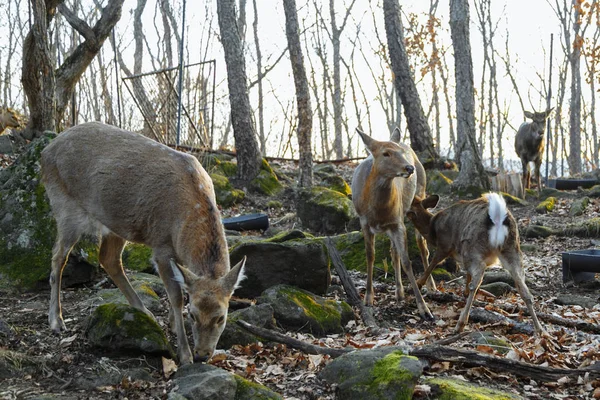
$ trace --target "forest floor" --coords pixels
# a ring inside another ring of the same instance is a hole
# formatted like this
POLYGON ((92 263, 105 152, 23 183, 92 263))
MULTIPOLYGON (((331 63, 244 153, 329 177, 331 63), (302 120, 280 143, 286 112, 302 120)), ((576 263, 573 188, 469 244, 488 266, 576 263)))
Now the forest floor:
MULTIPOLYGON (((96 289, 92 285, 63 290, 63 310, 68 331, 60 336, 53 335, 48 327, 47 316, 49 291, 16 294, 0 291, 0 348, 39 357, 45 361, 36 372, 23 377, 0 380, 0 399, 25 399, 50 394, 60 398, 87 399, 142 398, 166 398, 174 383, 166 377, 173 371, 161 359, 105 353, 90 347, 84 336, 86 320, 91 311, 85 302, 96 289), (150 380, 137 380, 126 376, 117 384, 95 386, 94 382, 85 383, 87 377, 118 372, 144 367, 151 372, 150 380), (2 328, 2 321, 13 329, 2 328)), ((298 332, 285 332, 290 336, 309 342, 334 347, 352 346, 358 348, 368 348, 406 342, 416 346, 429 344, 451 336, 463 303, 438 302, 424 296, 435 318, 434 322, 421 321, 407 283, 407 300, 398 304, 394 298, 393 279, 377 278, 374 313, 378 323, 390 327, 375 336, 358 320, 349 322, 345 333, 321 338, 298 332)), ((523 261, 530 288, 534 295, 536 311, 571 319, 580 319, 596 325, 600 324, 599 284, 574 286, 562 284, 561 251, 583 249, 600 245, 594 240, 563 237, 551 237, 543 239, 520 238, 525 248, 523 261), (596 302, 594 308, 584 308, 578 305, 564 306, 554 303, 557 296, 566 293, 588 296, 596 302)), ((211 363, 269 387, 289 399, 334 399, 334 389, 318 379, 317 374, 330 360, 328 356, 309 355, 277 343, 261 343, 217 353, 211 363)), ((575 369, 594 363, 600 368, 600 336, 583 332, 576 336, 572 330, 541 320, 551 338, 541 338, 515 332, 506 324, 469 322, 466 330, 473 332, 488 332, 510 343, 511 349, 505 353, 493 346, 475 344, 471 335, 452 342, 450 346, 551 367, 575 369)), ((451 376, 487 387, 511 391, 529 399, 592 399, 600 390, 598 381, 560 379, 552 382, 541 382, 516 376, 507 371, 499 372, 491 366, 471 368, 448 362, 430 364, 425 376, 451 376)), ((285 201, 283 208, 275 210, 265 209, 266 199, 249 197, 240 207, 223 211, 224 216, 254 212, 269 212, 272 227, 279 229, 298 227, 298 220, 294 217, 293 201, 285 201)), ((557 209, 548 215, 535 214, 534 203, 527 206, 509 206, 521 226, 541 222, 547 226, 562 226, 575 220, 567 214, 571 200, 559 200, 557 209)), ((530 316, 505 311, 512 305, 524 305, 516 293, 496 298, 478 296, 477 300, 488 303, 484 308, 530 323, 530 316)), ((175 347, 175 338, 168 328, 168 301, 163 298, 162 312, 154 313, 175 347)), ((438 284, 440 290, 463 296, 464 280, 438 284)), ((600 199, 592 199, 581 220, 600 216, 600 199)), ((339 173, 349 180, 355 164, 348 163, 337 166, 339 173)), ((353 273, 359 292, 364 294, 365 274, 353 273)), ((416 387, 415 398, 427 398, 428 387, 424 384, 416 387)), ((282 164, 281 169, 295 169, 293 165, 282 164)), ((456 199, 443 200, 443 207, 456 199)))

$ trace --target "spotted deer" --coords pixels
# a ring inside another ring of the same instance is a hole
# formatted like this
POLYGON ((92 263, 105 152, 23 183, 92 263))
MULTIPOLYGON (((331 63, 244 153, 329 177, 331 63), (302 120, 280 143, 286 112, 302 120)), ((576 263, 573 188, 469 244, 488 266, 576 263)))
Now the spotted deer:
POLYGON ((59 332, 65 328, 61 310, 60 291, 62 272, 71 250, 83 234, 98 235, 100 245, 99 262, 133 307, 151 315, 132 287, 123 270, 121 254, 127 240, 152 247, 152 259, 166 287, 171 306, 170 319, 177 338, 179 362, 183 364, 207 361, 212 355, 226 323, 229 299, 243 277, 245 259, 231 268, 224 232, 216 202, 212 181, 195 157, 175 150, 137 134, 92 121, 66 130, 50 143, 41 154, 42 178, 57 224, 57 236, 52 255, 52 268, 50 278, 51 296, 48 320, 52 331, 59 332), (189 294, 189 308, 195 345, 192 353, 186 337, 183 316, 184 298, 182 289, 189 294))
POLYGON ((544 137, 546 121, 553 109, 552 107, 543 112, 533 112, 525 111, 525 116, 533 121, 529 122, 523 122, 519 128, 515 138, 515 149, 517 154, 521 160, 522 164, 522 178, 523 190, 530 188, 530 179, 531 175, 529 166, 529 162, 533 162, 535 167, 535 176, 538 192, 541 191, 541 186, 540 167, 543 160, 544 148, 544 137))
MULTIPOLYGON (((408 253, 406 230, 404 222, 405 214, 408 210, 415 195, 425 196, 426 177, 424 169, 413 150, 409 146, 400 143, 400 132, 396 127, 389 141, 378 141, 357 129, 358 133, 370 154, 355 170, 352 179, 352 195, 354 206, 359 217, 365 243, 367 267, 367 286, 364 304, 372 306, 374 301, 373 282, 373 270, 375 253, 374 242, 375 234, 385 232, 389 237, 392 244, 391 248, 392 262, 395 271, 396 299, 404 299, 404 290, 400 275, 401 267, 407 275, 415 296, 418 310, 421 316, 428 319, 433 318, 418 288, 408 253)), ((416 232, 417 240, 424 266, 428 264, 429 253, 426 242, 420 234, 416 232)), ((429 287, 436 288, 433 280, 430 276, 429 287)))
POLYGON ((469 201, 460 201, 445 209, 433 214, 427 210, 436 206, 439 200, 439 195, 431 195, 424 199, 415 196, 407 216, 430 244, 436 248, 432 259, 418 283, 422 286, 435 267, 448 257, 452 257, 467 271, 467 283, 465 291, 467 299, 455 329, 458 333, 463 330, 468 320, 471 307, 482 280, 485 269, 499 260, 504 268, 510 273, 533 321, 535 331, 539 334, 543 333, 543 329, 534 310, 532 296, 525 282, 517 225, 515 219, 507 208, 504 199, 499 194, 489 193, 480 198, 469 201))

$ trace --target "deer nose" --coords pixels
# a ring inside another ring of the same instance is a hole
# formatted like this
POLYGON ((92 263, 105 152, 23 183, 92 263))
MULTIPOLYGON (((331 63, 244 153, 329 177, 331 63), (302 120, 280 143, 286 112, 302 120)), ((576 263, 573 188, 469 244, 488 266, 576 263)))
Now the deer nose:
POLYGON ((405 167, 405 170, 409 175, 413 173, 415 169, 414 167, 415 166, 409 165, 405 167))
POLYGON ((195 354, 194 357, 194 362, 197 363, 205 363, 208 361, 209 357, 206 355, 202 355, 195 354))

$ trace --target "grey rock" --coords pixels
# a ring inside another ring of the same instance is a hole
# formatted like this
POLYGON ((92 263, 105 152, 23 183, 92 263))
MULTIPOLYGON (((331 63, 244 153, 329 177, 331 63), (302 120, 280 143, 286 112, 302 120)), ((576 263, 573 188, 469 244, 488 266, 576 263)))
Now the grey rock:
POLYGON ((190 364, 179 369, 174 377, 174 380, 177 387, 174 391, 178 394, 190 399, 201 400, 234 400, 237 388, 237 382, 232 374, 219 368, 204 364, 190 364))
POLYGON ((503 282, 493 282, 485 285, 481 285, 480 288, 489 292, 498 297, 502 297, 515 290, 510 284, 503 282))
POLYGON ((557 304, 562 305, 578 305, 584 308, 592 308, 599 303, 598 301, 586 296, 579 295, 573 294, 561 294, 553 301, 557 304))
POLYGON ((1 135, 0 138, 0 154, 13 154, 14 152, 13 144, 10 135, 5 134, 7 135, 1 135))
POLYGON ((267 328, 272 328, 275 326, 274 311, 270 304, 260 304, 232 312, 228 316, 227 323, 218 343, 217 347, 227 349, 234 345, 246 345, 260 341, 265 340, 250 333, 236 324, 236 321, 243 320, 258 327, 267 328))

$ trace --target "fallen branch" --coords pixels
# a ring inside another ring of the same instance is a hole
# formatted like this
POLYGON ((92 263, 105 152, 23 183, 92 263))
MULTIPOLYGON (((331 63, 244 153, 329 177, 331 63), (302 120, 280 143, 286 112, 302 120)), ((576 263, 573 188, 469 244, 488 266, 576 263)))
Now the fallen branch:
POLYGON ((319 354, 328 355, 333 359, 349 352, 354 351, 353 349, 337 348, 331 348, 314 345, 279 333, 269 329, 259 327, 242 320, 237 320, 236 322, 239 326, 253 334, 268 340, 274 341, 302 351, 308 354, 319 354))
MULTIPOLYGON (((538 318, 544 322, 555 324, 585 332, 596 334, 600 334, 600 325, 589 323, 580 319, 577 320, 564 318, 550 314, 538 312, 536 312, 538 318)), ((437 302, 447 303, 454 302, 465 302, 464 298, 453 293, 447 292, 433 292, 427 294, 427 298, 431 299, 437 302)), ((528 314, 527 309, 524 307, 513 305, 490 303, 475 300, 473 306, 484 308, 490 304, 504 311, 512 313, 517 312, 528 314)))
POLYGON ((588 373, 591 378, 595 379, 600 378, 600 370, 588 368, 576 369, 567 369, 547 367, 536 365, 472 351, 436 345, 428 345, 410 350, 410 355, 435 361, 442 362, 450 362, 472 367, 484 367, 496 371, 508 372, 517 376, 529 378, 538 381, 556 381, 561 378, 566 376, 575 379, 588 373))
POLYGON ((342 261, 338 251, 335 247, 332 240, 328 237, 325 242, 330 258, 341 281, 348 298, 349 303, 353 306, 359 308, 361 317, 365 325, 378 331, 379 327, 372 313, 372 309, 365 306, 362 301, 359 294, 342 261))

